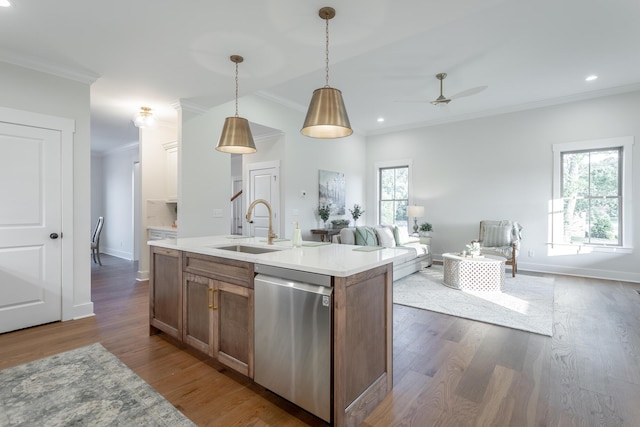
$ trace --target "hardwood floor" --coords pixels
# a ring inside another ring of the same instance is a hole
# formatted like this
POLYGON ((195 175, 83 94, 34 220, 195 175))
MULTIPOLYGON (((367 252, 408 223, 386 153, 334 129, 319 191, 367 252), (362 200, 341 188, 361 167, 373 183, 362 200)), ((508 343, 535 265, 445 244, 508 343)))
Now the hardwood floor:
MULTIPOLYGON (((640 305, 639 284, 554 275, 556 286, 555 294, 554 337, 547 337, 403 306, 394 306, 394 390, 365 421, 365 426, 640 426, 640 305)), ((45 325, 0 335, 0 369, 96 342, 101 343, 199 426, 325 426, 323 422, 236 374, 190 350, 172 343, 162 336, 149 336, 147 283, 135 283, 136 264, 104 255, 103 266, 92 265, 92 294, 96 317, 45 325)))

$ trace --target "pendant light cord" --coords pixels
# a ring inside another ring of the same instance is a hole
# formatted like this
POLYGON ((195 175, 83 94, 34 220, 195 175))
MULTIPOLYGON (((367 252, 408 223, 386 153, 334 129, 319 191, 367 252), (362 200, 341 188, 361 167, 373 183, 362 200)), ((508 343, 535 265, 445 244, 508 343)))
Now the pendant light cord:
POLYGON ((238 62, 235 62, 235 117, 238 117, 238 62))
POLYGON ((325 69, 325 87, 330 87, 329 84, 329 18, 325 18, 326 26, 325 32, 326 34, 325 60, 326 64, 325 69))

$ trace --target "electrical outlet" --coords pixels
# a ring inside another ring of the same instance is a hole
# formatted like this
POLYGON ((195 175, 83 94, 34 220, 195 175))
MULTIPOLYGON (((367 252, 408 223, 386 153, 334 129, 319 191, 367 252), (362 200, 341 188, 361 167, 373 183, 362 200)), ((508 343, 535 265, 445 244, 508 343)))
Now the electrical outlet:
POLYGON ((533 257, 535 256, 535 252, 533 250, 529 250, 528 253, 528 257, 533 257))
POLYGON ((292 216, 298 216, 299 214, 299 210, 297 209, 292 209, 292 216))
POLYGON ((223 217, 223 213, 222 209, 213 209, 213 217, 215 218, 219 218, 223 217))

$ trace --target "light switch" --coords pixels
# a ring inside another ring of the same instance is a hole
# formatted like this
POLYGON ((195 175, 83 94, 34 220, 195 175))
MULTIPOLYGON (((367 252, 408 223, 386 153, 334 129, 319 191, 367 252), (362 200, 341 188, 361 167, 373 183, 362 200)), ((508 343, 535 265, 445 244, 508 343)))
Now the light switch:
POLYGON ((222 209, 213 209, 213 217, 215 218, 219 218, 223 217, 223 213, 222 209))

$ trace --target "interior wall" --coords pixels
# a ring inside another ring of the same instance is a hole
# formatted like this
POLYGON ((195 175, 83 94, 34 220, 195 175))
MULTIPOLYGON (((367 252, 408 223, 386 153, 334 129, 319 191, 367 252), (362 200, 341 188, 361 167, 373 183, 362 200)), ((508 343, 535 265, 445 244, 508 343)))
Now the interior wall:
MULTIPOLYGON (((418 220, 431 222, 434 228, 432 248, 437 257, 446 252, 458 252, 471 240, 478 237, 479 221, 483 219, 511 219, 521 222, 524 228, 519 264, 522 270, 543 271, 640 282, 640 252, 636 249, 632 254, 612 253, 596 253, 553 256, 549 253, 549 203, 552 197, 552 144, 556 143, 612 137, 640 135, 640 91, 502 115, 367 137, 367 175, 369 182, 375 182, 375 162, 410 156, 414 158, 413 179, 414 203, 425 206, 425 217, 418 220)), ((633 218, 627 218, 627 226, 637 220, 640 209, 640 148, 636 142, 633 156, 634 174, 632 188, 633 218)), ((634 224, 632 246, 640 243, 640 224, 634 224)), ((375 200, 375 185, 368 185, 367 200, 375 200)))
POLYGON ((73 273, 72 284, 74 297, 72 318, 87 316, 93 314, 93 305, 91 301, 90 260, 90 233, 91 228, 90 213, 90 109, 89 82, 83 83, 9 64, 0 62, 0 105, 9 108, 73 119, 75 124, 73 159, 68 159, 71 163, 62 167, 73 167, 73 230, 64 230, 65 238, 73 240, 73 273))
MULTIPOLYGON (((140 228, 141 250, 138 266, 137 280, 147 280, 149 276, 149 248, 146 242, 148 241, 147 222, 148 210, 147 212, 148 201, 152 200, 161 201, 166 201, 168 196, 165 178, 166 174, 166 151, 163 145, 171 142, 175 142, 178 134, 175 126, 159 124, 161 125, 149 128, 139 128, 139 152, 141 183, 140 228)), ((180 226, 177 231, 180 232, 180 226)))
POLYGON ((96 153, 91 153, 91 216, 90 214, 91 222, 91 228, 90 232, 93 232, 93 228, 95 227, 98 216, 104 216, 103 203, 103 161, 102 154, 96 153))
MULTIPOLYGON (((318 169, 345 172, 347 209, 355 203, 364 204, 365 184, 365 138, 357 134, 337 140, 323 140, 308 138, 299 133, 306 112, 289 108, 257 96, 248 96, 239 99, 243 117, 255 123, 282 131, 282 136, 255 141, 259 153, 243 156, 243 163, 280 160, 281 194, 281 235, 288 238, 292 235, 294 221, 298 221, 304 238, 308 240, 312 238, 309 230, 318 226, 318 169), (306 197, 300 194, 306 190, 306 197)), ((215 150, 224 120, 234 108, 231 102, 199 115, 191 115, 182 119, 181 163, 190 166, 181 168, 180 225, 179 236, 186 237, 227 234, 229 230, 229 193, 231 169, 229 155, 215 150), (213 218, 213 209, 221 209, 224 214, 222 218, 213 218)))
POLYGON ((105 221, 101 239, 101 252, 129 260, 134 260, 134 254, 133 193, 133 182, 134 164, 139 160, 139 153, 138 144, 133 144, 123 148, 107 152, 102 158, 104 174, 102 178, 103 186, 103 209, 105 221))

